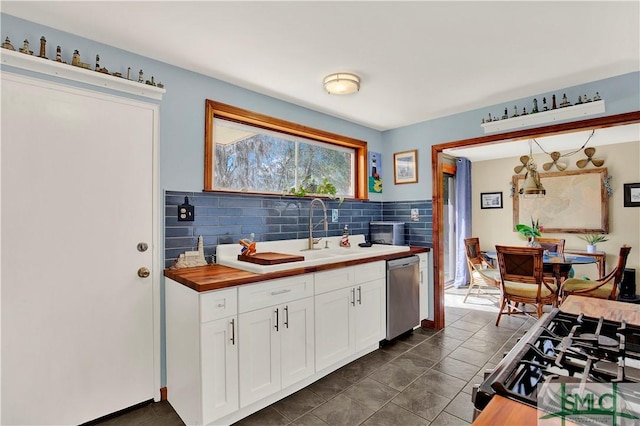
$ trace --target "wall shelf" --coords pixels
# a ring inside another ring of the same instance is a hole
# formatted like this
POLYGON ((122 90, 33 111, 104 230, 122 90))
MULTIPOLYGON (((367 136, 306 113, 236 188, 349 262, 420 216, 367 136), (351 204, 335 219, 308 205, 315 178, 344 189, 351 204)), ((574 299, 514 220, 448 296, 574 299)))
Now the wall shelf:
POLYGON ((521 128, 529 126, 551 123, 562 120, 573 119, 605 112, 605 108, 604 99, 562 108, 530 114, 522 116, 483 123, 481 125, 484 129, 484 133, 489 133, 521 128))
POLYGON ((110 75, 70 65, 39 57, 5 49, 0 49, 1 63, 5 65, 52 76, 102 87, 117 91, 158 100, 162 100, 163 94, 167 92, 165 89, 110 75))

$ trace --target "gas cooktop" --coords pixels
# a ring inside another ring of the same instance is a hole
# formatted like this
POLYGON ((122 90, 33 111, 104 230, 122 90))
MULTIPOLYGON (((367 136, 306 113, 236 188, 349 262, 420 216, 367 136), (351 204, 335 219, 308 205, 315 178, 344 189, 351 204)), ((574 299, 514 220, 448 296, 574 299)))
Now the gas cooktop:
POLYGON ((498 365, 474 391, 473 400, 477 414, 485 407, 495 394, 536 407, 539 395, 543 394, 545 387, 558 383, 577 383, 583 385, 595 383, 640 383, 640 327, 621 322, 565 313, 556 308, 532 327, 498 365))

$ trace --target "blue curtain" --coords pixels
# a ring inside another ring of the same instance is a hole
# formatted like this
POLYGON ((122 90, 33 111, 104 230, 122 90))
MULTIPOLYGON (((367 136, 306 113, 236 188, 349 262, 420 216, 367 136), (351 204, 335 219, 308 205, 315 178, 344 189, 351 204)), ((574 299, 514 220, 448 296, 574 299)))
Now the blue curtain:
POLYGON ((455 218, 456 240, 455 255, 456 253, 456 265, 454 287, 458 288, 467 284, 470 278, 466 262, 466 256, 464 243, 464 239, 470 237, 471 231, 472 194, 471 179, 471 162, 465 158, 458 158, 456 168, 456 177, 455 186, 456 190, 455 199, 455 218))

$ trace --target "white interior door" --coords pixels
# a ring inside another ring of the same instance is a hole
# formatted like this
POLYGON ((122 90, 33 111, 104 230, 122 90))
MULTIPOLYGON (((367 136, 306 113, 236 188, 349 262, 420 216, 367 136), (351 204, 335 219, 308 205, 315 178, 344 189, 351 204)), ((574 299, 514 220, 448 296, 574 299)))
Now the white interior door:
POLYGON ((78 424, 153 398, 158 366, 154 364, 153 283, 155 279, 153 269, 153 154, 158 106, 3 73, 2 80, 1 182, 2 226, 2 424, 78 424), (148 278, 140 278, 137 272, 143 266, 153 272, 148 278), (139 242, 148 244, 148 250, 142 252, 136 249, 139 242))

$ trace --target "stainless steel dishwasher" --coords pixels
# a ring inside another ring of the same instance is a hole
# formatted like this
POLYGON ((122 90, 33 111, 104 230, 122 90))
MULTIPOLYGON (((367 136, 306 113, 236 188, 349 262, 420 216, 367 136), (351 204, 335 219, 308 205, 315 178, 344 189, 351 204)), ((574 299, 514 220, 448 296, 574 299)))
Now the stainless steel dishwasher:
POLYGON ((420 320, 419 315, 419 281, 420 277, 419 264, 419 258, 416 254, 408 257, 397 259, 387 261, 387 279, 386 283, 387 297, 386 312, 387 310, 387 322, 386 339, 390 340, 410 330, 419 325, 420 320))

